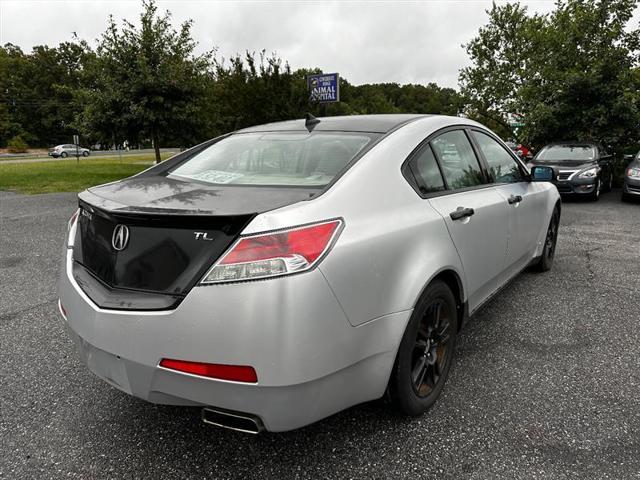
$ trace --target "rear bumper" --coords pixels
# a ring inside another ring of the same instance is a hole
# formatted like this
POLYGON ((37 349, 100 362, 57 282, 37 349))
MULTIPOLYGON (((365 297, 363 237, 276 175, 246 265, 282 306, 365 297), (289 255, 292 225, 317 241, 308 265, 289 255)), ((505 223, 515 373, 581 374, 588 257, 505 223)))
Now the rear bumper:
POLYGON ((304 426, 355 404, 381 397, 385 390, 398 345, 411 312, 406 311, 379 318, 358 327, 351 327, 320 270, 277 279, 236 284, 195 287, 175 310, 154 312, 104 310, 93 304, 76 283, 71 273, 71 251, 67 250, 66 264, 60 279, 60 300, 66 314, 66 324, 84 363, 98 376, 119 389, 151 402, 180 405, 206 405, 252 414, 260 418, 268 431, 284 431, 304 426), (168 370, 158 366, 162 357, 202 362, 253 366, 257 372, 258 384, 252 384, 210 379, 168 370))

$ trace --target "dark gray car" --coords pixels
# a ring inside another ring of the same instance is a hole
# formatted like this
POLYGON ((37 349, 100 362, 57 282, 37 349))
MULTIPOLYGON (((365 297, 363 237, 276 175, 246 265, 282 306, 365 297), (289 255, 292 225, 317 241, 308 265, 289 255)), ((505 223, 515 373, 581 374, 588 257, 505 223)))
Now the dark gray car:
POLYGON ((640 151, 633 157, 631 157, 631 161, 625 170, 624 177, 624 181, 622 197, 623 200, 640 199, 640 151))
POLYGON ((530 165, 536 165, 551 166, 556 170, 557 176, 556 186, 560 194, 568 196, 584 197, 595 201, 599 199, 601 193, 612 190, 613 180, 612 155, 599 144, 588 142, 559 142, 547 145, 535 156, 530 165))

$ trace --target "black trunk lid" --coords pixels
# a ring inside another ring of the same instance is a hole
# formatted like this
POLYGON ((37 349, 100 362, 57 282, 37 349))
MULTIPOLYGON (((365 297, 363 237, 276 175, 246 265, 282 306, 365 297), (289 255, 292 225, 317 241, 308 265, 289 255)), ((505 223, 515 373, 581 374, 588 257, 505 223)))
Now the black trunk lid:
POLYGON ((83 269, 74 268, 76 280, 88 296, 101 307, 140 310, 164 309, 174 307, 202 277, 215 261, 229 248, 252 218, 259 213, 310 198, 317 190, 296 188, 222 187, 153 176, 140 178, 136 177, 90 189, 79 195, 81 211, 79 216, 73 254, 74 262, 83 269), (123 246, 114 241, 114 231, 125 227, 128 240, 123 246))
POLYGON ((106 212, 82 202, 74 249, 74 260, 82 265, 106 285, 112 287, 175 295, 184 295, 190 290, 212 264, 232 243, 254 214, 211 217, 139 214, 127 214, 106 212), (113 246, 114 231, 120 225, 128 230, 128 241, 120 251, 113 246))

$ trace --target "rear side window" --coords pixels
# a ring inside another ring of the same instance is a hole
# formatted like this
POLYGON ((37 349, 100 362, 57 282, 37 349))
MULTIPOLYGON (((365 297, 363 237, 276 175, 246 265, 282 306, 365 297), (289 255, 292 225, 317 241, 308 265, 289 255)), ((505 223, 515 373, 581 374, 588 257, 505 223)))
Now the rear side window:
POLYGON ((449 189, 458 189, 476 186, 487 183, 481 170, 477 159, 469 141, 465 133, 459 129, 442 134, 430 142, 436 155, 440 162, 445 180, 449 189))
POLYGON ((489 174, 494 182, 499 183, 510 183, 519 182, 523 180, 521 169, 516 161, 499 143, 489 136, 481 132, 476 131, 472 131, 472 135, 476 141, 479 148, 486 160, 489 168, 489 174))
POLYGON ((212 184, 265 186, 296 186, 321 187, 326 185, 347 166, 352 159, 368 144, 379 135, 363 133, 335 132, 302 133, 298 132, 264 132, 232 135, 212 145, 169 172, 169 174, 212 184))
POLYGON ((413 161, 411 167, 414 174, 417 178, 421 190, 425 193, 430 193, 444 190, 445 188, 442 176, 434 155, 429 145, 426 146, 413 161))

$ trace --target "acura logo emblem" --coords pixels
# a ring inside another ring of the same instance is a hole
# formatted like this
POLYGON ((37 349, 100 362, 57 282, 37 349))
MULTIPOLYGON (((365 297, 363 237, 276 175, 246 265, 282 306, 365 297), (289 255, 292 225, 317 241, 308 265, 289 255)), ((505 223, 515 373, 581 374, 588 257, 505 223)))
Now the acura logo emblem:
POLYGON ((113 248, 117 251, 121 251, 127 246, 129 238, 129 230, 126 225, 118 224, 115 228, 113 232, 112 239, 112 244, 113 248))

